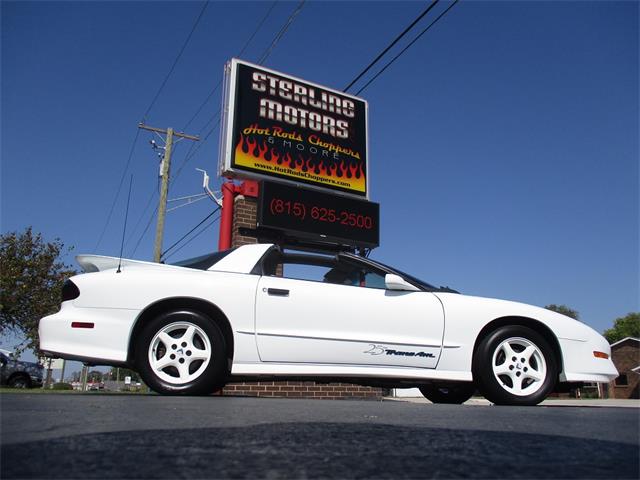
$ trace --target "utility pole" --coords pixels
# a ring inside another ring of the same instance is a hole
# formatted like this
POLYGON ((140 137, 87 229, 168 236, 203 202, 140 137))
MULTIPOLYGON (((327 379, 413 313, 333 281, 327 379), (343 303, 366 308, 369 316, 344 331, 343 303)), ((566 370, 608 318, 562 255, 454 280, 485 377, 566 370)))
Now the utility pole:
POLYGON ((48 362, 47 371, 45 383, 45 388, 49 388, 51 387, 52 373, 52 363, 53 359, 49 357, 48 362))
POLYGON ((163 129, 147 126, 140 122, 139 128, 166 135, 165 140, 164 153, 160 168, 161 186, 155 240, 153 261, 159 263, 161 259, 164 228, 166 212, 168 190, 169 184, 171 156, 173 145, 173 136, 195 141, 199 141, 199 137, 189 135, 179 132, 174 132, 173 128, 163 129))
POLYGON ((86 391, 87 390, 88 370, 88 366, 87 364, 83 364, 83 366, 81 376, 82 387, 82 391, 86 391))

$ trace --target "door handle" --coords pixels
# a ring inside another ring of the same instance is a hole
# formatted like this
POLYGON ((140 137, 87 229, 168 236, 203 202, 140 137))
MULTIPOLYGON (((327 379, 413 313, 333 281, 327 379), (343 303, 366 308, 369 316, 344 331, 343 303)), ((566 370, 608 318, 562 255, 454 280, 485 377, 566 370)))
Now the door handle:
POLYGON ((287 289, 268 288, 266 292, 270 295, 277 296, 283 296, 288 297, 289 295, 289 290, 287 289))

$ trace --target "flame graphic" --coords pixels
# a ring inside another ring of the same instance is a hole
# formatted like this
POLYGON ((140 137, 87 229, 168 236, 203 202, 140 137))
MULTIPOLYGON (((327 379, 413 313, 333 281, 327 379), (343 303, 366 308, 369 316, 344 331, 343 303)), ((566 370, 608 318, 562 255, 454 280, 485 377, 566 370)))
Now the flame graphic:
POLYGON ((342 160, 338 163, 326 158, 320 159, 307 155, 302 152, 297 152, 293 155, 288 152, 284 154, 269 146, 266 140, 259 141, 251 137, 241 134, 235 149, 235 164, 255 170, 279 174, 293 179, 305 181, 321 185, 338 187, 353 191, 366 192, 366 177, 363 169, 362 162, 354 163, 342 160))

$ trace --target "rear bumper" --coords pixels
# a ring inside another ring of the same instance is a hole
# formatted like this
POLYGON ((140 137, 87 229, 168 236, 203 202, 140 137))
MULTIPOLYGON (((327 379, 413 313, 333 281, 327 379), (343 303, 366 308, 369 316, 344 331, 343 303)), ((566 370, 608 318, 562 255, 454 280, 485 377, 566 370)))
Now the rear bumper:
POLYGON ((125 363, 127 358, 130 334, 139 312, 138 310, 101 308, 81 308, 74 306, 72 301, 63 302, 61 309, 58 313, 42 318, 39 323, 40 349, 51 354, 56 357, 65 359, 85 361, 85 363, 100 364, 125 363), (72 322, 93 323, 93 328, 72 328, 72 322))

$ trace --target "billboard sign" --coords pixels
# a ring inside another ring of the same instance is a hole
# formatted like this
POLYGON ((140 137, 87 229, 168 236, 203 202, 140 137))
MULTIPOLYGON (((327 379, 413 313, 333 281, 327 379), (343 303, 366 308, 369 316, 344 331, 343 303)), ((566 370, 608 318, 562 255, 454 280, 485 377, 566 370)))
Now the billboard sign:
POLYGON ((226 176, 275 180, 286 183, 304 184, 316 188, 368 198, 368 147, 367 128, 368 106, 365 100, 239 60, 234 59, 225 66, 225 94, 220 159, 220 174, 226 176))
POLYGON ((379 204, 361 199, 342 197, 317 190, 264 181, 260 189, 257 218, 257 226, 286 232, 297 238, 304 238, 345 245, 373 248, 379 246, 379 204))

